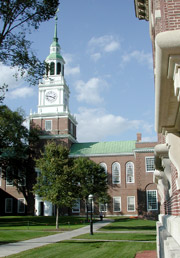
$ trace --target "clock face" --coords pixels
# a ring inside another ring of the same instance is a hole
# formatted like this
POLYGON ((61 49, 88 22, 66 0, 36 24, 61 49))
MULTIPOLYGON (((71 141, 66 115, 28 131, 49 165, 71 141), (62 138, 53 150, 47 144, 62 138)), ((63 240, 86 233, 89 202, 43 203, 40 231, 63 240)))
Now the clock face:
POLYGON ((48 91, 45 96, 47 101, 51 102, 51 103, 55 101, 57 99, 57 95, 56 92, 52 91, 48 91))

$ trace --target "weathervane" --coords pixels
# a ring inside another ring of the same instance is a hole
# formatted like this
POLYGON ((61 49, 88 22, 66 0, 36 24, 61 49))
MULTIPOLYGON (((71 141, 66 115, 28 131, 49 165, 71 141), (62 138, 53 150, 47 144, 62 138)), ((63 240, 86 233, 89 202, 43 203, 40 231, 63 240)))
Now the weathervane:
POLYGON ((58 20, 57 13, 59 12, 59 8, 57 8, 55 16, 55 17, 56 22, 58 20))

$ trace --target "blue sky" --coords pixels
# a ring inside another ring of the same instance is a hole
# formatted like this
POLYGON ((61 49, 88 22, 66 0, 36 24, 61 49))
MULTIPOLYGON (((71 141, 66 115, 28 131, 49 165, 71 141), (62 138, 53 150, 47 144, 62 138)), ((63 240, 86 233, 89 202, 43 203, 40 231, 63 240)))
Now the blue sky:
MULTIPOLYGON (((70 98, 70 112, 75 115, 78 122, 77 135, 79 142, 91 141, 136 140, 136 132, 141 132, 144 141, 156 141, 156 134, 154 130, 154 82, 152 62, 152 49, 149 31, 149 23, 145 21, 140 21, 135 17, 134 4, 134 0, 128 0, 124 1, 120 0, 61 0, 58 16, 58 36, 61 47, 61 53, 66 62, 65 69, 65 77, 71 93, 70 98)), ((15 81, 12 75, 14 71, 1 65, 1 69, 0 80, 9 83, 9 90, 4 103, 14 110, 19 107, 23 108, 28 116, 31 110, 37 113, 38 97, 38 87, 30 87, 24 80, 15 81)), ((55 22, 53 18, 52 20, 41 25, 39 31, 33 31, 29 37, 33 42, 32 46, 39 58, 43 61, 49 55, 49 48, 53 38, 55 22)))

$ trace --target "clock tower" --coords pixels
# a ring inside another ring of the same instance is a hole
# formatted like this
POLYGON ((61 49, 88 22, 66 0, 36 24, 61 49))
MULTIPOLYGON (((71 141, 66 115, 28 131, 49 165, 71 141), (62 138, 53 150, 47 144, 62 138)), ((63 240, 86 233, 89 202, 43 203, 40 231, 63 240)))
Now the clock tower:
POLYGON ((42 134, 40 138, 46 140, 51 139, 55 139, 60 142, 65 144, 68 148, 73 143, 77 142, 76 139, 76 127, 77 123, 75 117, 70 113, 69 106, 69 97, 70 93, 69 88, 64 77, 64 68, 65 62, 63 58, 60 53, 60 46, 58 42, 57 33, 57 16, 56 18, 55 27, 53 41, 50 47, 50 53, 46 59, 46 73, 43 77, 39 84, 38 110, 37 113, 30 114, 30 120, 31 126, 38 126, 42 130, 42 134))

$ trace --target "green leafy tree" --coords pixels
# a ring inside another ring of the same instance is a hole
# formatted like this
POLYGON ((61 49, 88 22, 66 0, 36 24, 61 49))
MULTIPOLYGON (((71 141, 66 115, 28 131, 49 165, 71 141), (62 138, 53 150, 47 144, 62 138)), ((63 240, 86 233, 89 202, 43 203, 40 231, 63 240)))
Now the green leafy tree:
POLYGON ((2 176, 10 181, 13 181, 13 185, 16 187, 19 192, 22 192, 28 204, 28 198, 31 194, 32 188, 30 185, 30 180, 26 180, 30 174, 31 176, 33 172, 33 167, 32 156, 34 155, 37 142, 38 142, 38 132, 35 127, 30 133, 27 128, 23 125, 24 119, 25 121, 24 115, 22 110, 15 111, 11 111, 7 106, 1 104, 0 109, 0 165, 2 168, 3 175, 2 176), (31 144, 28 143, 31 142, 31 144))
POLYGON ((43 198, 43 200, 49 201, 56 206, 56 230, 59 226, 58 220, 59 222, 59 209, 62 207, 72 207, 77 197, 78 188, 77 177, 73 169, 73 160, 68 158, 69 153, 68 149, 59 144, 57 146, 55 142, 50 142, 45 146, 45 150, 42 154, 42 157, 36 161, 36 166, 40 171, 40 175, 37 179, 37 182, 34 187, 34 192, 43 198))
POLYGON ((105 195, 107 195, 107 188, 108 190, 107 182, 107 176, 105 172, 104 168, 97 164, 93 161, 89 159, 84 157, 81 157, 74 160, 74 172, 75 170, 77 177, 78 175, 79 187, 79 198, 83 199, 84 200, 86 204, 87 214, 87 220, 88 218, 88 196, 93 193, 94 200, 104 196, 105 195))
MULTIPOLYGON (((43 75, 44 71, 44 64, 41 63, 33 52, 31 48, 31 41, 27 39, 27 34, 30 34, 32 29, 37 30, 42 22, 47 21, 52 18, 55 14, 59 4, 59 0, 0 0, 0 62, 6 65, 13 67, 18 67, 21 76, 25 75, 25 79, 31 84, 33 85, 37 84, 37 80, 43 75)), ((3 102, 4 94, 7 88, 7 85, 1 85, 0 90, 1 95, 0 98, 0 102, 3 102)), ((17 73, 15 76, 18 77, 17 73)))

